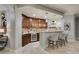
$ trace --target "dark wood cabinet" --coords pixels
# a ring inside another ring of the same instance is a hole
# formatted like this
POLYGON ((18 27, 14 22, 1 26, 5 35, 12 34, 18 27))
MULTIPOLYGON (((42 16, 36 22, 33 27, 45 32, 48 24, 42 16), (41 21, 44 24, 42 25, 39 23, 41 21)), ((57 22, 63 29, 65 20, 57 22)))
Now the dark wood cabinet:
POLYGON ((30 17, 23 15, 23 19, 22 26, 24 28, 47 28, 47 23, 45 19, 36 18, 30 17), (32 19, 32 21, 29 20, 32 19))
POLYGON ((39 22, 39 27, 42 28, 47 28, 47 23, 44 19, 40 19, 39 22))
POLYGON ((38 33, 37 33, 37 40, 38 42, 40 38, 40 34, 38 33))
MULTIPOLYGON (((33 34, 23 34, 22 37, 22 46, 24 46, 32 42, 31 39, 32 41, 31 35, 33 34)), ((35 42, 39 41, 40 37, 39 33, 36 33, 37 38, 36 39, 38 40, 34 41, 35 42)))
POLYGON ((22 26, 22 28, 30 28, 30 22, 29 18, 25 17, 23 17, 22 26))
POLYGON ((31 34, 23 34, 22 37, 22 46, 24 46, 29 43, 31 42, 31 34))
POLYGON ((31 26, 32 24, 32 28, 47 28, 47 23, 44 19, 40 20, 42 19, 32 19, 31 26))
POLYGON ((37 19, 32 19, 32 20, 31 24, 32 28, 39 28, 39 20, 37 19))

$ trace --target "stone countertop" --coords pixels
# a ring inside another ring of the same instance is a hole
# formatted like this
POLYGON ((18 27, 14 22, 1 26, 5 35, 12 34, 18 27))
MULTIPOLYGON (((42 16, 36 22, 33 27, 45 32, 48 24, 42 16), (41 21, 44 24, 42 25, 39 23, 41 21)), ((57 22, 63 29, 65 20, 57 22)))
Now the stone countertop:
POLYGON ((64 30, 49 30, 47 31, 40 31, 43 32, 62 32, 64 30))
POLYGON ((52 29, 46 30, 42 29, 44 30, 39 29, 37 30, 27 31, 23 31, 22 34, 34 33, 42 33, 47 32, 45 33, 50 32, 62 32, 64 31, 59 29, 57 30, 52 29))

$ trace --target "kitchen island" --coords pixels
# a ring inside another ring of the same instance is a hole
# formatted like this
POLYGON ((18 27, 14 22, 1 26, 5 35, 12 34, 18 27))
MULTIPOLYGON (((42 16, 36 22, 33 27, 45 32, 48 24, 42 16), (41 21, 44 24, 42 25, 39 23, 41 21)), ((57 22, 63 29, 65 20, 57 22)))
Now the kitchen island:
POLYGON ((45 48, 48 47, 48 37, 53 34, 56 33, 58 34, 64 31, 62 30, 51 30, 53 31, 48 31, 40 32, 40 46, 41 48, 45 48))

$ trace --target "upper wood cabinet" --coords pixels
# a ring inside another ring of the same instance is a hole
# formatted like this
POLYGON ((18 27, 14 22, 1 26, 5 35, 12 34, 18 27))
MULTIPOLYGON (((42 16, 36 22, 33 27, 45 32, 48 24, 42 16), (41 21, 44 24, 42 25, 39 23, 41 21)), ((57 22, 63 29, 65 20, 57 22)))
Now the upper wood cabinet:
POLYGON ((29 18, 25 17, 23 17, 22 26, 24 28, 30 28, 30 22, 29 18))
POLYGON ((39 27, 42 28, 47 28, 47 23, 44 19, 40 19, 39 22, 39 27))
POLYGON ((38 19, 32 19, 31 24, 32 28, 39 28, 39 23, 38 19))
POLYGON ((24 15, 21 16, 23 16, 23 20, 22 27, 25 28, 47 28, 47 21, 46 23, 45 19, 34 18, 32 17, 28 17, 24 15), (29 20, 32 19, 32 21, 29 20))

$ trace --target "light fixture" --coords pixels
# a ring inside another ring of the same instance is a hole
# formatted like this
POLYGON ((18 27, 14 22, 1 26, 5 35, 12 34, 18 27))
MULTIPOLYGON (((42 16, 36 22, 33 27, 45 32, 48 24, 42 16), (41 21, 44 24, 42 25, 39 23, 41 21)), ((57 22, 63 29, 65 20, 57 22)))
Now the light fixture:
POLYGON ((44 17, 46 21, 47 22, 48 22, 46 14, 44 17))
POLYGON ((33 17, 37 16, 35 15, 37 14, 33 14, 33 17))
POLYGON ((5 17, 5 14, 3 13, 1 13, 2 19, 6 18, 5 17))
POLYGON ((44 13, 47 14, 48 14, 48 12, 44 13))
POLYGON ((47 17, 45 14, 44 18, 46 19, 47 17))
POLYGON ((0 28, 0 33, 4 33, 6 31, 2 28, 0 28))
POLYGON ((47 18, 46 21, 47 22, 48 22, 47 18))
POLYGON ((31 21, 32 21, 31 17, 30 20, 31 21))
POLYGON ((0 28, 0 37, 3 36, 4 32, 5 34, 5 29, 4 28, 0 28))
POLYGON ((52 21, 52 25, 56 25, 56 21, 52 21))

